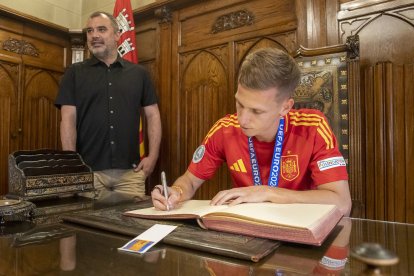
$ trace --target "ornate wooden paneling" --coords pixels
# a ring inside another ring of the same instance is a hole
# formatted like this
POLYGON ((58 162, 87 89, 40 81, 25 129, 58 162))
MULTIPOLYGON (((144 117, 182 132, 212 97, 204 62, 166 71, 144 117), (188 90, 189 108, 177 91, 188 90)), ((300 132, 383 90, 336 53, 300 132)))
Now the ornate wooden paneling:
POLYGON ((366 196, 366 204, 365 209, 367 218, 407 222, 413 222, 414 211, 411 199, 414 195, 413 173, 408 166, 414 162, 414 151, 411 145, 413 140, 411 123, 414 119, 412 111, 412 64, 414 60, 414 5, 413 1, 397 0, 393 1, 381 1, 374 5, 372 1, 353 1, 346 3, 338 14, 338 19, 341 41, 349 34, 358 34, 360 38, 361 88, 362 97, 359 109, 362 119, 362 140, 365 163, 360 167, 363 175, 359 189, 364 189, 366 196))
MULTIPOLYGON (((403 115, 405 119, 404 123, 404 139, 405 151, 402 153, 405 158, 399 165, 401 167, 401 171, 404 170, 407 172, 405 179, 405 189, 399 191, 398 197, 399 196, 407 198, 405 209, 406 222, 414 223, 414 201, 410 199, 414 198, 414 171, 412 168, 414 157, 414 127, 414 105, 414 65, 410 64, 404 66, 404 70, 403 74, 404 78, 404 96, 397 105, 404 101, 404 111, 398 114, 403 115)), ((401 127, 401 120, 399 124, 401 127)), ((397 172, 398 175, 400 172, 397 172)))
MULTIPOLYGON (((357 10, 347 11, 342 11, 338 13, 340 30, 340 38, 343 43, 349 35, 357 34, 360 36, 361 60, 361 65, 370 64, 374 64, 378 61, 390 61, 399 64, 414 62, 414 55, 413 51, 414 39, 414 20, 413 16, 414 12, 414 4, 411 0, 411 5, 407 6, 399 7, 392 6, 390 2, 383 10, 379 10, 371 6, 357 10)), ((408 1, 390 1, 393 2, 410 2, 408 1)))
POLYGON ((237 60, 236 65, 236 72, 241 64, 244 58, 251 52, 253 52, 259 49, 268 47, 277 48, 285 51, 289 53, 293 53, 297 49, 297 45, 295 32, 285 32, 287 33, 268 35, 270 36, 256 37, 249 39, 245 40, 237 41, 235 46, 236 48, 236 56, 237 60))
POLYGON ((25 80, 23 94, 23 103, 22 132, 23 134, 21 144, 21 148, 30 149, 51 148, 56 149, 60 147, 60 111, 53 105, 56 98, 61 74, 48 71, 37 68, 26 66, 24 72, 25 80))
MULTIPOLYGON (((345 43, 348 36, 358 34, 360 38, 360 54, 361 72, 358 63, 349 62, 348 78, 355 80, 351 91, 358 91, 348 95, 349 118, 358 118, 349 120, 349 156, 358 156, 350 167, 351 191, 354 204, 360 211, 359 216, 370 218, 378 218, 413 221, 414 205, 409 199, 413 194, 414 187, 410 167, 414 157, 412 142, 413 104, 412 81, 412 65, 414 61, 413 0, 340 0, 336 1, 320 0, 293 1, 277 0, 257 0, 253 1, 237 0, 192 0, 177 0, 155 3, 153 7, 136 11, 136 22, 139 29, 140 21, 146 26, 152 25, 155 38, 138 32, 137 37, 140 47, 148 47, 143 51, 153 56, 163 126, 163 135, 160 168, 165 169, 173 180, 186 170, 192 153, 205 135, 204 131, 210 127, 213 119, 234 111, 233 101, 238 67, 247 53, 260 47, 276 47, 292 53, 301 45, 307 48, 317 48, 345 43), (213 60, 216 72, 224 75, 217 78, 226 82, 227 107, 206 107, 213 104, 212 88, 207 89, 209 97, 200 103, 201 90, 194 89, 186 90, 193 81, 202 81, 202 74, 209 74, 208 69, 197 70, 195 64, 206 65, 213 60), (392 81, 393 93, 382 91, 381 85, 374 81, 375 69, 369 67, 381 61, 392 61, 392 81), (211 50, 220 47, 225 50, 223 57, 211 50), (214 116, 206 111, 222 113, 214 116), (405 108, 395 108, 403 103, 405 108), (391 127, 395 133, 388 133, 391 127), (205 122, 199 120, 207 116, 205 122)), ((209 186, 198 196, 207 198, 215 195, 209 186)))
POLYGON ((21 149, 54 148, 60 148, 59 132, 60 114, 53 104, 58 90, 59 77, 63 74, 65 63, 64 48, 68 48, 69 42, 68 30, 57 26, 51 26, 45 22, 38 20, 1 7, 0 14, 0 113, 0 195, 7 194, 8 172, 7 156, 12 152, 21 149))
MULTIPOLYGON (((235 112, 234 94, 237 87, 237 71, 244 57, 250 52, 262 47, 276 47, 291 52, 296 49, 296 35, 293 31, 296 27, 295 9, 292 1, 255 1, 257 5, 252 5, 250 1, 211 1, 202 11, 197 5, 180 10, 176 18, 179 22, 180 37, 178 41, 179 61, 178 87, 176 92, 180 103, 178 107, 179 148, 181 173, 185 171, 192 157, 194 151, 200 144, 210 128, 217 120, 226 114, 235 112)), ((225 164, 218 172, 213 179, 205 183, 197 193, 196 198, 211 199, 218 191, 232 187, 231 180, 225 164)))
MULTIPOLYGON (((16 148, 17 144, 16 138, 18 137, 18 129, 16 129, 17 124, 16 123, 18 111, 18 90, 19 68, 19 64, 4 61, 0 59, 0 136, 0 168, 4 169, 8 167, 8 154, 16 148)), ((7 175, 3 169, 0 173, 0 183, 7 183, 7 175)), ((5 194, 6 192, 6 185, 0 185, 0 195, 5 194)))
MULTIPOLYGON (((180 60, 182 71, 181 75, 180 108, 180 136, 186 138, 183 144, 183 157, 181 161, 181 167, 188 166, 194 151, 200 144, 211 127, 220 118, 234 109, 229 109, 233 104, 232 92, 228 91, 228 49, 226 45, 218 47, 182 54, 180 60)), ((205 184, 197 193, 197 197, 202 198, 208 198, 215 194, 218 190, 227 189, 231 182, 226 170, 223 170, 210 181, 211 185, 205 184)))
MULTIPOLYGON (((157 20, 148 20, 142 22, 136 26, 136 34, 138 57, 138 62, 145 67, 150 74, 155 85, 162 122, 162 130, 164 134, 169 132, 165 129, 169 127, 168 117, 163 116, 172 113, 166 110, 170 105, 162 104, 168 94, 165 94, 170 90, 164 88, 164 84, 170 82, 170 78, 166 78, 167 74, 163 74, 160 70, 165 70, 168 68, 159 65, 158 60, 167 60, 167 58, 159 58, 160 52, 160 48, 159 46, 161 38, 159 37, 160 33, 160 26, 157 20)), ((146 193, 149 194, 153 186, 154 186, 160 183, 160 171, 163 170, 169 172, 168 168, 170 159, 168 155, 169 150, 166 144, 168 141, 164 135, 161 143, 160 156, 156 166, 151 176, 147 179, 146 186, 146 193)), ((144 135, 145 141, 146 152, 148 155, 148 147, 149 143, 147 135, 144 135)), ((146 133, 147 126, 144 119, 144 133, 146 133)), ((164 41, 163 46, 166 45, 164 41)))
POLYGON ((317 48, 330 45, 336 45, 340 43, 338 39, 338 25, 336 20, 337 12, 339 8, 339 4, 338 1, 324 0, 309 0, 305 1, 301 0, 296 0, 296 14, 298 19, 298 41, 300 45, 309 48, 317 48))
POLYGON ((375 219, 398 221, 414 222, 414 216, 412 200, 414 196, 414 171, 408 166, 413 163, 414 151, 412 144, 414 137, 411 124, 414 120, 413 99, 413 89, 414 85, 413 65, 397 65, 387 62, 365 68, 364 75, 365 100, 367 111, 366 123, 367 167, 366 191, 367 195, 367 217, 375 219))
POLYGON ((256 32, 256 36, 263 35, 267 35, 291 30, 296 28, 296 19, 294 6, 294 2, 289 0, 281 0, 277 1, 271 0, 255 0, 253 6, 251 1, 210 1, 210 9, 202 9, 203 13, 198 6, 185 9, 180 13, 181 29, 181 37, 180 46, 185 47, 205 47, 214 44, 220 44, 229 41, 238 40, 242 38, 247 38, 252 36, 251 32, 256 32))

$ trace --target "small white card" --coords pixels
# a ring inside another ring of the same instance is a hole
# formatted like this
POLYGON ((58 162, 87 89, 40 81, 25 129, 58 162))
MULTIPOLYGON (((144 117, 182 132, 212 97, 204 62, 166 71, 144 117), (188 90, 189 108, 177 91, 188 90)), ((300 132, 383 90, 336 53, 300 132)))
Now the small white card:
POLYGON ((119 250, 143 254, 147 251, 175 229, 178 226, 168 225, 155 224, 150 228, 133 239, 117 250, 119 250))

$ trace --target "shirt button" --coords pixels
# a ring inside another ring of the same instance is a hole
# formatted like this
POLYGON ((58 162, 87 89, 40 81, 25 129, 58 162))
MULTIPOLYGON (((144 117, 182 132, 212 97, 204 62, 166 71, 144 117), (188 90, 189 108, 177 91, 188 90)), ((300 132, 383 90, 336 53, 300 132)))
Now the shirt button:
POLYGON ((113 141, 110 142, 112 146, 113 145, 116 143, 113 141))
POLYGON ((114 128, 112 124, 110 127, 110 129, 113 129, 114 128))
POLYGON ((109 86, 113 85, 111 84, 113 83, 109 82, 109 86))
POLYGON ((114 98, 111 96, 108 98, 111 100, 114 98))
POLYGON ((109 112, 112 114, 115 112, 112 110, 109 112))

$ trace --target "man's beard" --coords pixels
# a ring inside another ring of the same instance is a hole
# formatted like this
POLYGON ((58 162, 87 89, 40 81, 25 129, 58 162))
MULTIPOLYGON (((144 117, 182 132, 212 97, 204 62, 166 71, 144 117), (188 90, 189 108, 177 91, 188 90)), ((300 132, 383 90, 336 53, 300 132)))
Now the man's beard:
POLYGON ((106 48, 102 50, 103 49, 98 49, 90 48, 90 51, 96 58, 101 59, 107 58, 109 56, 109 52, 108 48, 106 48))

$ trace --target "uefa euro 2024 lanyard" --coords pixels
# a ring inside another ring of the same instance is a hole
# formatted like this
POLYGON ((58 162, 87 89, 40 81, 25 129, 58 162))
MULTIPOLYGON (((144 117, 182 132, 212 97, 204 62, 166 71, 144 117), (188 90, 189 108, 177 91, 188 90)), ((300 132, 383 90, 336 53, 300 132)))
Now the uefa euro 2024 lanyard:
MULTIPOLYGON (((280 173, 280 161, 282 152, 282 148, 284 137, 284 124, 285 122, 283 116, 280 120, 278 130, 276 135, 275 142, 274 150, 272 160, 271 169, 268 181, 268 186, 274 187, 278 186, 279 177, 280 173)), ((249 152, 253 176, 254 185, 262 185, 262 180, 260 175, 260 171, 258 162, 253 143, 252 137, 248 137, 248 142, 249 152)))

